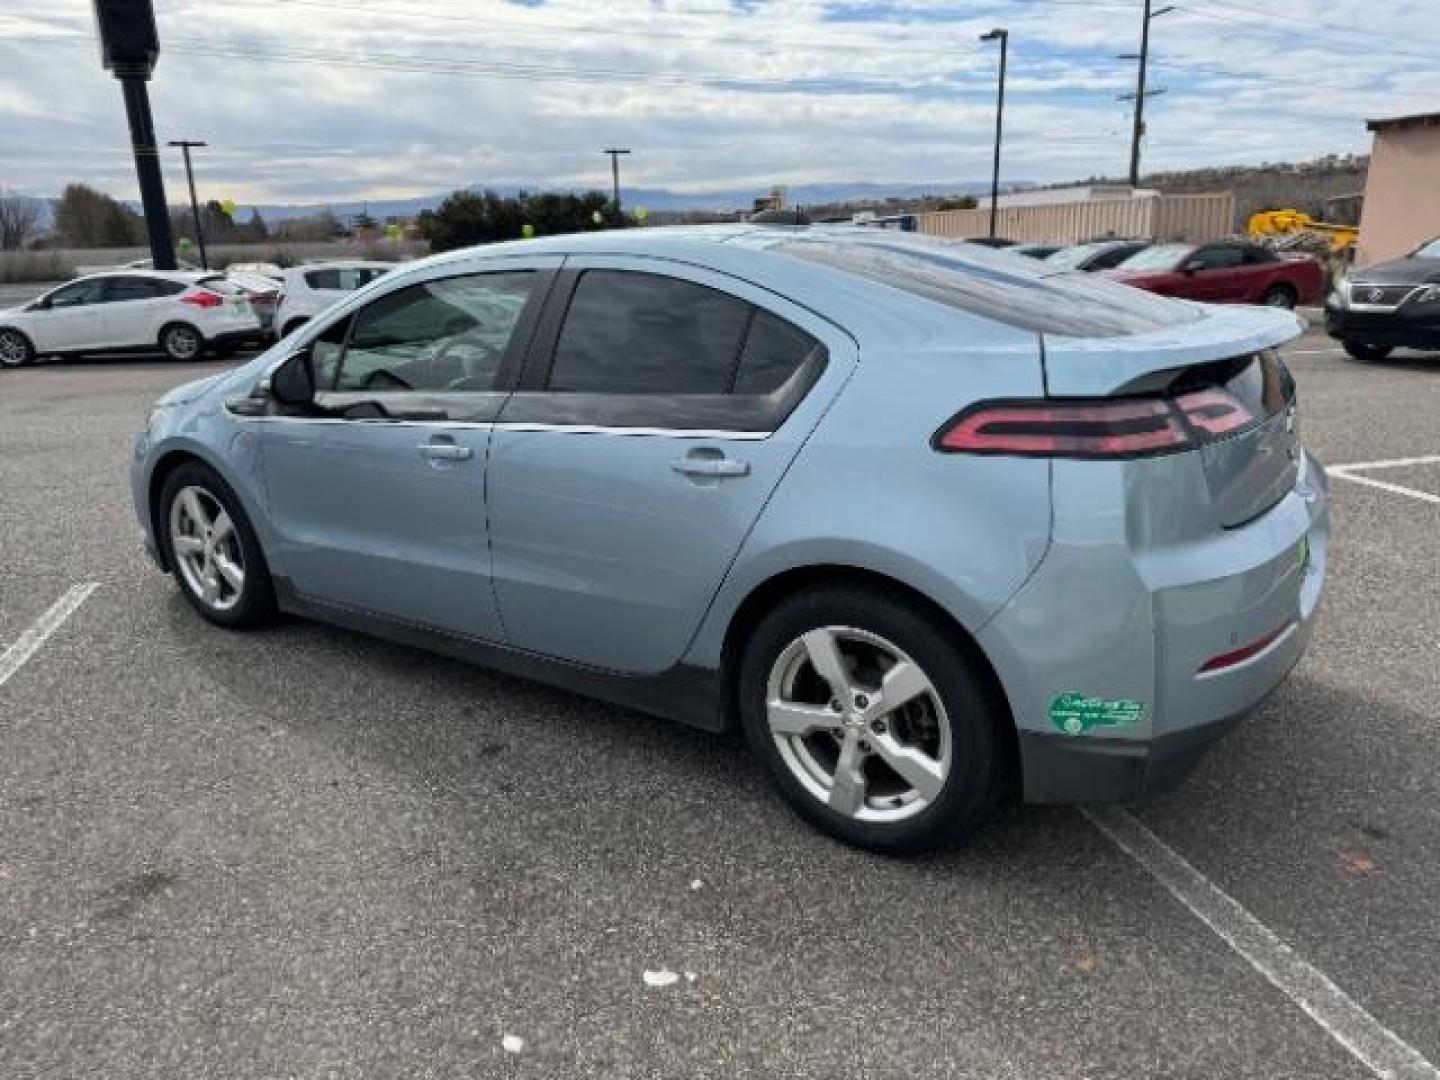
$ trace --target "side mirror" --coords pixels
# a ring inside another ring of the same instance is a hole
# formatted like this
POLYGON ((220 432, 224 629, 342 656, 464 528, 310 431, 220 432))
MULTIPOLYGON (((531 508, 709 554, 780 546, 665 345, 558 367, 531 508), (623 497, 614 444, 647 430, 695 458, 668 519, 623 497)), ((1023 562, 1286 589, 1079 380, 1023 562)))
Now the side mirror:
POLYGON ((52 304, 48 297, 43 297, 29 304, 26 310, 34 311, 41 310, 47 310, 51 308, 52 304))
POLYGON ((1184 262, 1181 267, 1181 273, 1188 275, 1193 275, 1198 271, 1205 268, 1205 264, 1200 259, 1189 259, 1184 262))
POLYGON ((315 385, 309 349, 290 355, 270 376, 270 391, 273 397, 282 404, 293 406, 305 406, 313 403, 315 395, 315 385))

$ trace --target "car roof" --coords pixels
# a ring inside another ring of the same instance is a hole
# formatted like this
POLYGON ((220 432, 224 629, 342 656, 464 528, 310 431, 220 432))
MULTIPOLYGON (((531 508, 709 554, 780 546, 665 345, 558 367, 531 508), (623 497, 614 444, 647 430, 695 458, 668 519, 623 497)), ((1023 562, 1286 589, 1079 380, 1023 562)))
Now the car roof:
POLYGON ((81 281, 118 277, 136 277, 172 281, 187 284, 194 284, 202 280, 224 276, 217 271, 159 271, 150 269, 121 267, 77 276, 65 284, 81 281))

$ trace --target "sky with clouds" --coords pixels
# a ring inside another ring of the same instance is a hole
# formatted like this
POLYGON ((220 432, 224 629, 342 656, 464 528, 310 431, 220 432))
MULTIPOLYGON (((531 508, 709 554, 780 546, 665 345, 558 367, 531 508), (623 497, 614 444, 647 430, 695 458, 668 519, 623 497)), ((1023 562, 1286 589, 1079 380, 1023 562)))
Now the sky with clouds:
MULTIPOLYGON (((242 202, 307 202, 409 196, 475 183, 609 187, 607 145, 634 148, 624 167, 625 183, 685 191, 830 181, 949 182, 989 176, 997 48, 976 39, 995 25, 1011 30, 1004 173, 1010 179, 1040 182, 1123 174, 1128 160, 1129 107, 1115 98, 1133 87, 1135 64, 1117 56, 1138 49, 1141 0, 524 0, 243 0, 155 0, 162 52, 151 90, 158 137, 209 140, 197 161, 207 191, 242 202)), ((1154 20, 1152 86, 1168 90, 1148 105, 1147 169, 1301 159, 1368 149, 1364 118, 1440 110, 1440 1, 1416 0, 1174 0, 1176 10, 1154 20)), ((6 0, 0 12, 0 186, 48 195, 76 179, 131 199, 136 192, 119 86, 99 65, 90 0, 6 0)), ((184 194, 178 158, 165 159, 172 198, 184 194)))

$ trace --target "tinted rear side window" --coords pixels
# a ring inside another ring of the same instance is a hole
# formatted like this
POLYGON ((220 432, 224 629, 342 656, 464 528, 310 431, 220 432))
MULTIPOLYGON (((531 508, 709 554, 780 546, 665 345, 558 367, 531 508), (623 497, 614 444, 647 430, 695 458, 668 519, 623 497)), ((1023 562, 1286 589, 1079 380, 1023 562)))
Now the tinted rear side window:
POLYGON ((379 277, 388 271, 381 268, 332 267, 318 270, 309 271, 304 274, 305 281, 310 288, 318 290, 345 291, 355 291, 379 277))
POLYGON ((766 312, 756 311, 746 339, 733 387, 734 392, 740 394, 770 394, 785 384, 820 345, 814 338, 785 321, 766 312))
POLYGON ((1055 267, 1020 256, 926 238, 891 234, 882 238, 847 237, 830 239, 799 239, 783 242, 774 249, 791 256, 826 266, 1021 329, 1074 337, 1109 337, 1150 332, 1204 318, 1201 308, 1122 285, 1095 274, 1057 271, 1055 267))
POLYGON ((555 352, 549 379, 550 391, 616 394, 725 394, 729 389, 750 315, 749 304, 727 294, 682 280, 637 272, 596 270, 585 272, 578 281, 555 352))

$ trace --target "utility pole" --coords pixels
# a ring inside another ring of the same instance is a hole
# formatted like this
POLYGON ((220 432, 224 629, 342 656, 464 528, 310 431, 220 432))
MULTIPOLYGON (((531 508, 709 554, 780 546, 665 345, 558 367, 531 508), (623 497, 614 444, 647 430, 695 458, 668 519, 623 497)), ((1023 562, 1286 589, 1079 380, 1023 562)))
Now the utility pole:
POLYGON ((1118 100, 1135 102, 1129 175, 1129 183, 1132 189, 1139 186, 1141 141, 1144 134, 1144 107, 1146 99, 1164 93, 1165 89, 1147 90, 1147 73, 1151 22, 1156 18, 1176 10, 1174 6, 1167 6, 1152 11, 1152 0, 1143 0, 1144 7, 1142 25, 1141 49, 1138 54, 1122 54, 1119 59, 1138 61, 1137 89, 1134 94, 1121 95, 1118 100))
POLYGON ((612 168, 613 199, 617 215, 621 214, 621 202, 618 159, 622 155, 629 155, 632 150, 621 148, 610 148, 602 151, 606 154, 610 155, 612 168))
POLYGON ((196 237, 202 269, 209 270, 202 220, 195 187, 191 157, 191 148, 202 148, 208 145, 205 141, 171 140, 168 145, 181 148, 183 153, 193 217, 196 231, 196 237))
POLYGON ((997 28, 979 37, 982 42, 1000 40, 1000 56, 994 149, 990 206, 989 237, 993 240, 997 235, 999 182, 1003 125, 1003 117, 1008 47, 1008 30, 1004 28, 997 28))

